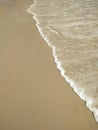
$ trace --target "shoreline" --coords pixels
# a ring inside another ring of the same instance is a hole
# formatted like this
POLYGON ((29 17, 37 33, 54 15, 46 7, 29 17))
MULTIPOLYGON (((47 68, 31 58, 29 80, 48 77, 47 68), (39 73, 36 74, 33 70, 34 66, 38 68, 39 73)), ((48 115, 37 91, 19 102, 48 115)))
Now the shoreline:
MULTIPOLYGON (((35 22, 36 28, 37 26, 38 31, 44 40, 51 49, 52 50, 52 54, 54 58, 54 62, 56 63, 56 67, 60 72, 61 76, 64 78, 65 82, 67 82, 69 85, 78 96, 79 98, 85 102, 85 105, 93 114, 95 120, 98 124, 97 114, 98 116, 97 111, 96 107, 95 109, 94 109, 92 104, 89 102, 93 102, 91 98, 92 97, 87 97, 83 94, 83 90, 81 88, 81 91, 77 88, 73 80, 72 80, 67 76, 65 71, 62 66, 62 62, 57 58, 59 56, 57 55, 56 54, 56 48, 54 43, 54 47, 51 43, 53 43, 48 40, 51 40, 47 37, 48 36, 43 33, 45 32, 41 30, 44 28, 40 27, 41 24, 38 18, 37 17, 36 13, 34 12, 32 12, 33 7, 35 6, 36 9, 37 4, 36 6, 36 2, 34 2, 27 10, 28 13, 32 14, 33 19, 35 22)), ((50 31, 51 32, 55 32, 53 33, 59 34, 55 31, 54 31, 51 29, 47 27, 50 31)))
POLYGON ((72 89, 66 81, 61 77, 60 73, 57 69, 52 56, 52 50, 48 46, 40 35, 35 25, 36 22, 32 19, 32 15, 26 12, 27 7, 31 4, 32 0, 26 1, 23 3, 18 0, 14 5, 13 1, 14 9, 13 7, 11 11, 9 8, 3 7, 1 10, 1 21, 0 25, 1 31, 2 36, 0 41, 1 45, 0 55, 1 61, 1 71, 0 78, 1 76, 0 82, 1 80, 0 89, 0 101, 1 105, 0 112, 1 117, 0 118, 0 129, 5 130, 11 130, 15 129, 22 130, 26 129, 30 130, 34 129, 35 130, 63 130, 67 129, 71 130, 75 129, 76 130, 98 130, 98 125, 95 121, 93 117, 91 112, 86 107, 84 102, 74 93, 72 89))

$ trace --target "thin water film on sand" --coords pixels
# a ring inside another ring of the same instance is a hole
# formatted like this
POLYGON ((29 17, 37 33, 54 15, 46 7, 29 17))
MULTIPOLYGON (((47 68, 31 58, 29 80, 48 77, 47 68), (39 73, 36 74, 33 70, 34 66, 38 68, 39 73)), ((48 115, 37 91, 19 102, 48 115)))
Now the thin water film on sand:
POLYGON ((46 41, 51 48, 52 46, 53 54, 54 58, 57 65, 57 67, 61 72, 61 74, 70 85, 73 89, 79 96, 79 97, 85 101, 86 101, 86 105, 94 114, 95 119, 98 123, 98 1, 96 0, 66 0, 36 0, 34 3, 28 10, 29 13, 33 14, 33 18, 36 20, 39 31, 42 36, 46 41))

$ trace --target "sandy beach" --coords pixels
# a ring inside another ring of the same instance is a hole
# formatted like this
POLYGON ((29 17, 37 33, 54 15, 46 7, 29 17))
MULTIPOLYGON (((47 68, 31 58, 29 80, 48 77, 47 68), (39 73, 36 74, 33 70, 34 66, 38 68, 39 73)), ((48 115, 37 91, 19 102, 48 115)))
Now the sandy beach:
POLYGON ((94 119, 92 114, 85 105, 85 102, 80 99, 73 91, 69 85, 61 76, 59 70, 57 70, 52 54, 52 50, 48 46, 40 35, 35 25, 35 21, 33 20, 31 15, 26 11, 33 2, 33 0, 16 0, 18 1, 10 0, 6 1, 0 0, 0 130, 98 130, 98 125, 94 119))

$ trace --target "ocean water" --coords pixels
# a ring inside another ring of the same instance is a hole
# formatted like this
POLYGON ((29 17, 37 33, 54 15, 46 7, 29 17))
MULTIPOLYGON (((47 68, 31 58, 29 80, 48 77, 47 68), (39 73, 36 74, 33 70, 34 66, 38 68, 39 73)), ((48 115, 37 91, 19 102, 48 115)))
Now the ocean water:
POLYGON ((49 46, 52 48, 53 52, 54 59, 56 63, 58 69, 60 70, 61 74, 64 78, 70 85, 80 98, 86 101, 86 105, 93 113, 96 121, 98 122, 98 0, 35 0, 34 2, 27 11, 33 15, 33 18, 36 22, 37 27, 41 35, 49 46))

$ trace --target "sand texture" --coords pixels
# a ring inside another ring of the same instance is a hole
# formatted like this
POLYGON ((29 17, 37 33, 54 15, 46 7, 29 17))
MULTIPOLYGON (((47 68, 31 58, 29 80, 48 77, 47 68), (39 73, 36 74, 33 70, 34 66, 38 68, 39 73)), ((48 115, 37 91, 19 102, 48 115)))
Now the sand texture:
POLYGON ((26 11, 29 6, 34 1, 30 0, 23 0, 25 1, 19 0, 16 1, 12 0, 0 0, 0 130, 98 130, 98 125, 94 119, 92 113, 85 107, 85 102, 80 99, 73 91, 61 76, 59 71, 57 69, 53 59, 52 54, 51 48, 49 48, 43 39, 40 35, 35 25, 35 21, 33 20, 31 15, 26 11))

